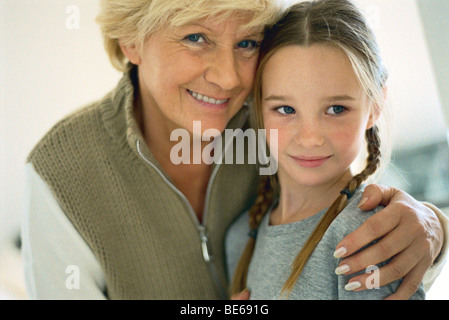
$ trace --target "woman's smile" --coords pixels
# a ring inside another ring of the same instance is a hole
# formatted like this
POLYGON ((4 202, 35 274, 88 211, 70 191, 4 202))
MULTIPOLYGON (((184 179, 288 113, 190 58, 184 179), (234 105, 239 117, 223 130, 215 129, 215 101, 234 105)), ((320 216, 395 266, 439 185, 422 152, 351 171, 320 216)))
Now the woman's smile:
POLYGON ((225 109, 228 105, 229 100, 230 102, 230 98, 223 98, 213 97, 196 92, 187 89, 188 94, 198 103, 202 106, 203 106, 215 109, 225 109))

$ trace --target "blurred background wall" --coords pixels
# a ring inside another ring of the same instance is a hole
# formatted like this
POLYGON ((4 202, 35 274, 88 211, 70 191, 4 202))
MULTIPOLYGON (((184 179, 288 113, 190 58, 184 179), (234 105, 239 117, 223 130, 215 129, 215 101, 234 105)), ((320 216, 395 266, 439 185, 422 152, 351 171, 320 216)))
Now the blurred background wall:
MULTIPOLYGON (((0 299, 25 299, 20 252, 20 224, 23 207, 24 165, 27 155, 40 138, 61 118, 85 104, 100 98, 114 87, 121 75, 111 67, 104 51, 99 30, 94 20, 98 10, 98 0, 0 0, 0 162, 0 299)), ((446 137, 449 114, 448 66, 449 62, 449 0, 359 0, 356 1, 365 12, 377 35, 390 74, 389 93, 394 112, 393 139, 394 148, 393 163, 384 176, 383 182, 402 188, 421 200, 429 201, 442 208, 449 207, 449 155, 446 137)), ((449 280, 447 267, 427 296, 432 299, 449 299, 447 287, 449 280)))
MULTIPOLYGON (((19 259, 11 253, 11 248, 18 235, 23 206, 24 166, 27 155, 43 135, 61 118, 85 104, 100 98, 115 86, 120 74, 111 67, 104 51, 100 32, 94 20, 98 11, 98 0, 0 0, 1 24, 1 118, 1 155, 0 264, 0 270, 9 270, 0 272, 0 276, 5 286, 23 281, 19 259)), ((14 294, 24 295, 19 288, 14 294)))

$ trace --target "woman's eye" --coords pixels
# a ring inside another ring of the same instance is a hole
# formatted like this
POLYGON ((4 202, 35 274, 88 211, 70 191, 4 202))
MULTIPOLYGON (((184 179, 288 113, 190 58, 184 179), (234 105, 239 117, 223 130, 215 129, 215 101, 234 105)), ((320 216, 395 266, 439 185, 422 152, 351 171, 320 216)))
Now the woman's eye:
POLYGON ((205 41, 204 37, 200 34, 189 34, 191 35, 187 35, 184 39, 194 43, 201 43, 205 42, 205 41))
POLYGON ((288 106, 282 106, 275 109, 275 110, 279 113, 286 115, 294 114, 295 112, 295 111, 292 107, 288 106))
POLYGON ((327 111, 327 114, 333 115, 337 115, 342 113, 347 109, 344 107, 339 105, 336 105, 329 107, 327 111))
POLYGON ((260 44, 259 43, 259 42, 252 40, 245 40, 240 42, 239 41, 238 46, 239 48, 246 49, 254 50, 258 48, 260 44))

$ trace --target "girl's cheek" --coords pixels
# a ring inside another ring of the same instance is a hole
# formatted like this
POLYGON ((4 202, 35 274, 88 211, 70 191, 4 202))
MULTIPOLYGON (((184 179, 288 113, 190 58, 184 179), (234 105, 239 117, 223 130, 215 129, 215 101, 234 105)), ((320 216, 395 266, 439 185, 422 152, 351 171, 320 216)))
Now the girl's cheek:
POLYGON ((361 128, 355 127, 350 127, 350 126, 345 129, 336 130, 327 136, 332 138, 334 145, 338 145, 341 151, 345 152, 352 153, 351 150, 359 150, 361 146, 360 144, 363 142, 364 132, 361 128))
POLYGON ((278 155, 285 153, 288 149, 289 145, 291 142, 291 135, 289 134, 287 129, 282 127, 272 127, 269 129, 267 129, 267 140, 269 147, 271 151, 275 151, 278 155))
POLYGON ((282 136, 283 132, 284 131, 280 130, 280 126, 269 116, 267 116, 264 112, 264 124, 266 132, 266 139, 268 144, 270 148, 279 148, 279 143, 283 140, 282 136), (272 136, 272 132, 276 132, 277 136, 275 140, 272 136), (275 145, 272 144, 274 143, 275 145))

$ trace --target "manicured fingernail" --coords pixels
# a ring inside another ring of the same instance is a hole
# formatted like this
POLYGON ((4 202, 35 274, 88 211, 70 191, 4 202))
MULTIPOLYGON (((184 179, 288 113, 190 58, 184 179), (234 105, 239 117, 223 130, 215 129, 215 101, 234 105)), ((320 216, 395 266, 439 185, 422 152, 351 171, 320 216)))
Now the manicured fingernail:
POLYGON ((361 287, 361 283, 357 281, 355 281, 348 283, 345 287, 346 290, 348 291, 352 291, 357 289, 361 287))
POLYGON ((365 202, 369 199, 367 197, 363 197, 360 202, 359 201, 358 207, 360 207, 365 203, 367 203, 365 202))
POLYGON ((345 265, 340 266, 335 269, 335 273, 338 275, 342 275, 345 274, 350 271, 350 267, 348 265, 344 264, 345 265))
POLYGON ((347 252, 347 249, 345 247, 341 247, 335 251, 334 254, 333 254, 335 258, 340 258, 344 256, 347 252))

